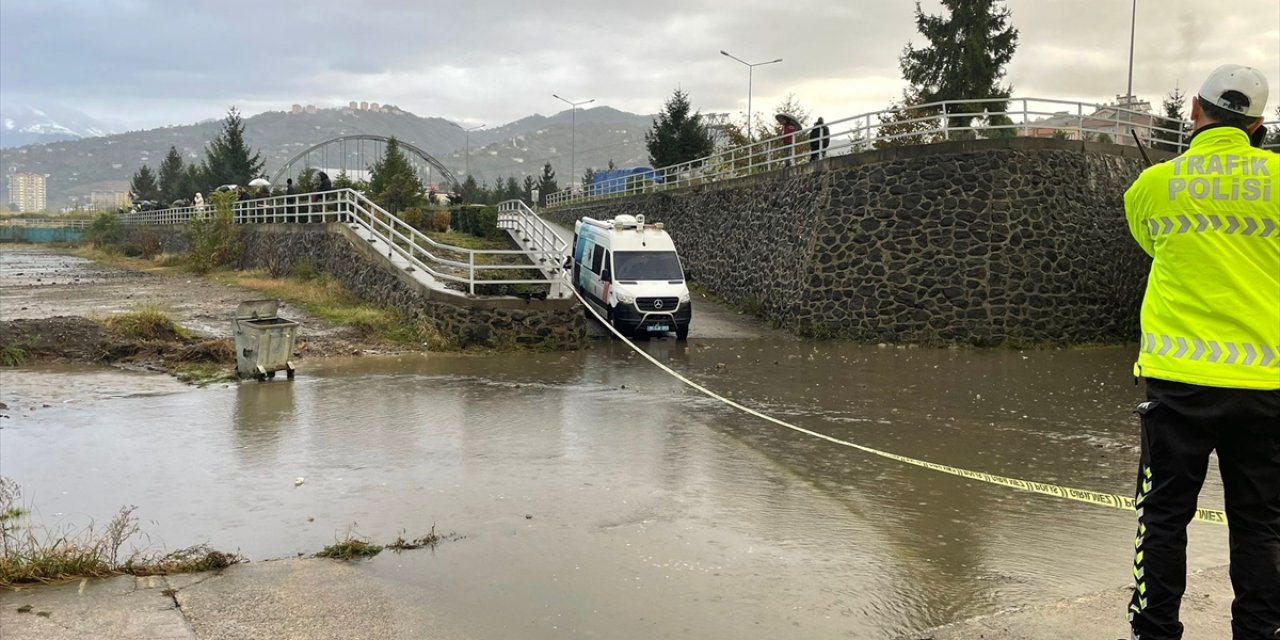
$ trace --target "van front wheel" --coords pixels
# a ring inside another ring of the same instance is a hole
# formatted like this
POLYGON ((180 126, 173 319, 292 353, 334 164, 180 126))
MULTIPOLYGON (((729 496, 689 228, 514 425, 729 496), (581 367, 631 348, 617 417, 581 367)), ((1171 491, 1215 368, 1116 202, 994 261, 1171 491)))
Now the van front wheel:
POLYGON ((677 326, 676 330, 676 334, 677 340, 682 341, 686 341, 688 337, 689 329, 688 325, 683 326, 677 326))
POLYGON ((618 333, 610 332, 610 337, 614 339, 618 339, 618 334, 625 334, 626 333, 624 329, 614 317, 614 309, 611 305, 607 311, 607 318, 609 325, 615 329, 618 333))

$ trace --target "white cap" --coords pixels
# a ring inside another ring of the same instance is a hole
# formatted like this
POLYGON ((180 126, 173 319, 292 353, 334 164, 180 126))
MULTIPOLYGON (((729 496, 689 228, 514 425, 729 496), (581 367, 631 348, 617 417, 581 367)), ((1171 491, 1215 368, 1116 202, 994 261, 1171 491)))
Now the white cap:
POLYGON ((1258 69, 1242 65, 1228 64, 1216 68, 1206 80, 1199 91, 1199 99, 1229 111, 1251 117, 1261 117, 1264 113, 1269 90, 1266 78, 1258 69), (1223 97, 1226 92, 1237 92, 1244 96, 1244 100, 1228 100, 1223 97))

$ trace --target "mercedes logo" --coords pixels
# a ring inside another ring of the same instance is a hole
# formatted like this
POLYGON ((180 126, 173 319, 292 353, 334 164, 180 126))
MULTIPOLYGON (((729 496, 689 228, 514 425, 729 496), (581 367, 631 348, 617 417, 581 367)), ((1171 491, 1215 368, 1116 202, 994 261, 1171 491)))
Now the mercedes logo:
POLYGON ((660 299, 658 299, 654 301, 653 306, 655 309, 662 309, 663 307, 663 301, 660 299))

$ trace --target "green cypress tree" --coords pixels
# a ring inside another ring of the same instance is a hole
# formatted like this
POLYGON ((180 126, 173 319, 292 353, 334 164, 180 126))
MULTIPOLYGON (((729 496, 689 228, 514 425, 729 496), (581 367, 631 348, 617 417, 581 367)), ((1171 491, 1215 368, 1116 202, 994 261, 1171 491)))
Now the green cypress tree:
POLYGON ((491 202, 488 204, 494 204, 508 199, 507 195, 507 190, 506 179, 499 174, 494 180, 490 194, 491 202))
POLYGON ((295 189, 297 193, 309 193, 315 191, 317 186, 317 170, 308 166, 301 172, 295 180, 295 189))
MULTIPOLYGON (((521 185, 515 176, 509 176, 506 180, 503 190, 501 200, 521 199, 522 195, 521 185)), ((526 184, 527 188, 531 188, 531 178, 526 177, 526 184)))
POLYGON ((533 202, 533 191, 538 184, 532 176, 526 175, 523 184, 523 191, 521 197, 527 202, 533 202))
POLYGON ((538 181, 539 197, 538 206, 545 206, 547 196, 552 193, 558 191, 558 185, 556 179, 556 174, 550 162, 545 162, 542 173, 538 181))
POLYGON ((372 166, 370 172, 369 190, 371 198, 389 212, 395 214, 410 207, 421 207, 425 200, 423 185, 405 155, 400 149, 398 140, 393 136, 388 142, 383 157, 372 166))
POLYGON ((710 155, 714 149, 714 141, 699 112, 693 112, 688 94, 677 88, 653 122, 653 127, 644 135, 651 165, 655 167, 664 167, 691 161, 710 155))
POLYGON ((1177 87, 1163 100, 1162 107, 1164 111, 1164 117, 1153 119, 1160 130, 1155 131, 1154 137, 1157 141, 1151 145, 1155 148, 1176 153, 1180 152, 1179 142, 1185 143, 1188 137, 1187 127, 1184 122, 1185 118, 1184 107, 1188 97, 1177 87))
POLYGON ((888 115, 879 115, 880 124, 874 146, 879 149, 929 143, 938 139, 931 131, 935 129, 935 120, 929 119, 938 114, 937 108, 918 108, 925 101, 909 88, 900 100, 892 103, 887 107, 888 115))
POLYGON ((481 202, 484 198, 484 193, 483 188, 476 180, 473 175, 468 174, 461 186, 461 191, 462 201, 466 203, 474 203, 481 202))
POLYGON ((173 145, 169 151, 159 167, 158 180, 158 187, 163 201, 168 203, 181 198, 191 198, 195 193, 185 193, 181 186, 185 172, 182 158, 173 145))
MULTIPOLYGON (((908 93, 916 95, 925 103, 955 100, 995 98, 1008 98, 1012 88, 1001 84, 1005 72, 1004 67, 1012 58, 1017 46, 1018 31, 1011 26, 1011 13, 1001 0, 940 0, 944 10, 944 15, 925 15, 917 1, 915 14, 916 28, 928 42, 927 46, 917 49, 909 43, 899 61, 905 79, 912 86, 908 93)), ((948 106, 948 113, 1003 113, 1008 106, 1004 101, 969 105, 959 104, 948 106)), ((974 116, 957 116, 950 119, 950 126, 954 128, 967 127, 974 116)))
POLYGON ((136 202, 144 200, 153 201, 157 201, 162 197, 156 181, 155 175, 147 164, 143 164, 140 168, 132 177, 130 189, 130 195, 132 200, 136 202))
POLYGON ((186 166, 178 182, 177 190, 182 198, 194 198, 194 194, 198 192, 202 193, 204 197, 208 196, 209 189, 205 181, 203 170, 201 165, 197 163, 193 163, 186 166))
POLYGON ((342 189, 355 188, 357 182, 350 178, 350 177, 345 170, 341 170, 333 179, 331 183, 333 189, 342 189))
POLYGON ((260 175, 264 164, 261 154, 250 149, 244 137, 245 126, 237 109, 232 106, 223 122, 222 129, 206 148, 205 166, 212 186, 227 184, 247 185, 249 181, 260 175))

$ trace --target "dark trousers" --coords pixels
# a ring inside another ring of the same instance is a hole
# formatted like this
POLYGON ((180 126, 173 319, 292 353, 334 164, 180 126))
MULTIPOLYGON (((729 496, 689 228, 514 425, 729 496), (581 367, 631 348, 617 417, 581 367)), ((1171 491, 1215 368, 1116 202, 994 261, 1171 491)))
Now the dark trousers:
POLYGON ((1139 521, 1134 568, 1136 587, 1128 612, 1134 636, 1142 640, 1176 640, 1183 635, 1178 613, 1186 584, 1186 527, 1195 514, 1211 451, 1217 451, 1229 528, 1230 574, 1235 596, 1232 606, 1233 640, 1272 640, 1280 625, 1280 391, 1227 389, 1147 379, 1147 401, 1138 406, 1142 424, 1141 453, 1137 496, 1139 521))

